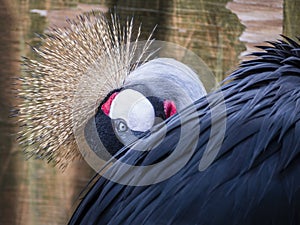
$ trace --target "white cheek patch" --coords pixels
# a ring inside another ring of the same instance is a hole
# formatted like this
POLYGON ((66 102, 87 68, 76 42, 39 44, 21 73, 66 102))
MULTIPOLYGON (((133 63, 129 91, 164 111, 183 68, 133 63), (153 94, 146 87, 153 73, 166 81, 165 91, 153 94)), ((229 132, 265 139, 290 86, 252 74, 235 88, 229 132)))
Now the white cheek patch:
POLYGON ((128 126, 132 130, 137 131, 144 132, 148 130, 153 126, 155 118, 155 114, 153 106, 147 98, 139 92, 135 91, 131 89, 127 89, 122 91, 116 96, 111 105, 110 111, 109 115, 111 119, 121 119, 125 120, 128 126))
POLYGON ((131 130, 144 132, 148 130, 153 126, 154 120, 155 115, 153 107, 149 100, 145 98, 144 98, 134 103, 128 114, 128 126, 129 126, 131 130))

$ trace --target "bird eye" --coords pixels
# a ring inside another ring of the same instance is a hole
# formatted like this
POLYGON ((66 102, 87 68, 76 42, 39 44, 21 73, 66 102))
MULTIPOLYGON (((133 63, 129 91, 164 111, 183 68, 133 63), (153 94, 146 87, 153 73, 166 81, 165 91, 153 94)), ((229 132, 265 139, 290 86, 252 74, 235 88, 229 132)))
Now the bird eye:
POLYGON ((125 122, 121 121, 120 120, 117 126, 117 128, 119 132, 123 132, 127 131, 128 128, 125 122))

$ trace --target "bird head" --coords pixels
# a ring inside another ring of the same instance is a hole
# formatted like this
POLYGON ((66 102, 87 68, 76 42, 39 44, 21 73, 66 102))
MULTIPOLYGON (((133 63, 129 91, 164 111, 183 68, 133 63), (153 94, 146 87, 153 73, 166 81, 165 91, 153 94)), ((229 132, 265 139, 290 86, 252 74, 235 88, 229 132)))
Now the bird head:
POLYGON ((85 128, 85 137, 91 149, 99 156, 104 159, 114 156, 122 147, 130 145, 142 137, 151 134, 151 129, 156 125, 163 122, 199 98, 205 95, 206 92, 201 82, 195 73, 189 67, 178 61, 170 58, 158 58, 148 62, 132 71, 125 80, 121 88, 111 91, 103 100, 99 105, 94 116, 89 119, 85 128))
POLYGON ((19 106, 19 122, 22 128, 19 135, 19 141, 28 155, 51 161, 63 168, 67 166, 72 160, 82 155, 81 144, 86 143, 89 149, 101 158, 106 159, 116 154, 119 149, 130 144, 151 132, 151 129, 179 112, 185 107, 206 94, 205 88, 195 72, 191 68, 176 60, 168 57, 155 56, 156 49, 149 49, 153 42, 150 35, 147 41, 141 42, 138 39, 140 35, 140 26, 137 30, 136 38, 132 38, 133 34, 133 20, 127 21, 123 27, 116 14, 112 14, 110 19, 102 14, 93 13, 68 21, 69 27, 50 30, 48 35, 41 36, 42 46, 32 49, 38 55, 38 60, 24 58, 25 73, 21 78, 23 88, 18 95, 22 100, 19 106))

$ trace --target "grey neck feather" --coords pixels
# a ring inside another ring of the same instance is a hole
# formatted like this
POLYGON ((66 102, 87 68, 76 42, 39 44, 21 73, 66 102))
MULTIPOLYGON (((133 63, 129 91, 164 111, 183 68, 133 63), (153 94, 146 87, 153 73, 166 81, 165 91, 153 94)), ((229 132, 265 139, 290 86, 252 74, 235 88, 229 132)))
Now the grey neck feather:
POLYGON ((174 59, 168 58, 157 58, 146 63, 141 66, 132 72, 126 79, 123 86, 139 91, 147 97, 150 96, 154 96, 158 97, 162 99, 172 100, 176 105, 178 111, 180 111, 187 106, 191 104, 198 99, 206 95, 206 91, 202 83, 196 73, 192 69, 180 62, 174 59))

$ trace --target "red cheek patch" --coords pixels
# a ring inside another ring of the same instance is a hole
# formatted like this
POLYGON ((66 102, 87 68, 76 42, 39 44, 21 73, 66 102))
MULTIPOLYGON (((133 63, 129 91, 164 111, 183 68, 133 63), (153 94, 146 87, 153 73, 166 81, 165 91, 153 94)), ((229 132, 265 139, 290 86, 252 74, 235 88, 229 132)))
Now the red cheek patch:
POLYGON ((166 118, 168 118, 175 114, 176 112, 177 114, 177 110, 174 102, 169 100, 165 100, 163 104, 164 104, 164 111, 166 118))
POLYGON ((110 112, 112 102, 116 96, 117 96, 118 92, 116 92, 112 94, 104 104, 102 104, 101 109, 104 113, 108 116, 110 112))

